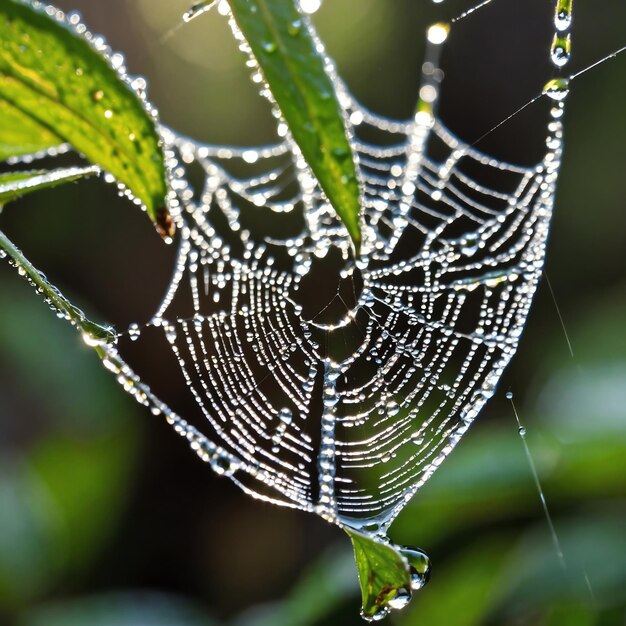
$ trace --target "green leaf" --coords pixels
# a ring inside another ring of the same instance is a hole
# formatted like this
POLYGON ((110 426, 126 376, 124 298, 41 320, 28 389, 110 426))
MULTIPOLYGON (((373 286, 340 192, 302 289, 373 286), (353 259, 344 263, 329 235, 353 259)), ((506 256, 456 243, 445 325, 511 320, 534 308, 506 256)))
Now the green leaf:
POLYGON ((28 194, 42 189, 51 188, 67 182, 72 182, 84 177, 99 173, 99 168, 95 166, 81 167, 65 168, 49 171, 43 170, 5 173, 0 175, 0 208, 7 203, 28 194))
POLYGON ((400 594, 410 594, 411 580, 410 568, 407 559, 394 547, 350 529, 344 528, 352 540, 362 595, 362 616, 369 621, 378 618, 388 612, 391 607, 390 603, 397 599, 400 594))
POLYGON ((63 140, 51 130, 41 124, 8 102, 0 99, 0 162, 12 156, 19 156, 37 153, 62 144, 63 140))
POLYGON ((82 331, 85 343, 100 353, 102 344, 115 341, 117 335, 113 328, 92 322, 86 317, 83 311, 74 305, 55 287, 48 281, 44 274, 37 269, 24 255, 18 247, 0 230, 0 252, 4 253, 2 257, 8 257, 23 276, 36 288, 39 293, 43 294, 50 307, 76 327, 82 331))
POLYGON ((164 208, 167 189, 164 157, 154 119, 145 109, 139 98, 106 59, 64 21, 60 21, 18 0, 4 0, 0 4, 0 103, 0 157, 5 158, 54 147, 66 141, 90 161, 109 172, 143 202, 149 215, 164 234, 172 229, 164 208))
POLYGON ((306 19, 302 16, 293 0, 228 0, 237 24, 258 62, 274 98, 290 128, 291 134, 336 212, 345 225, 353 241, 358 255, 361 240, 360 219, 360 191, 353 154, 347 136, 343 115, 333 82, 326 69, 324 59, 318 52, 306 19))

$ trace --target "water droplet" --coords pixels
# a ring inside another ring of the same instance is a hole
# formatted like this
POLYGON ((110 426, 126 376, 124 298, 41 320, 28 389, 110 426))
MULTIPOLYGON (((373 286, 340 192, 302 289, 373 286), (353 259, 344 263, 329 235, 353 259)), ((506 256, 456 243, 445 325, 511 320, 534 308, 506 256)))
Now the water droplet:
POLYGON ((553 63, 558 67, 562 67, 568 63, 571 53, 571 36, 568 34, 564 36, 556 34, 551 49, 551 58, 553 63))
POLYGON ((429 27, 427 34, 427 38, 430 44, 439 45, 443 44, 446 40, 448 36, 450 28, 448 24, 442 23, 438 23, 429 27))
POLYGON ((303 12, 309 14, 313 14, 318 11, 321 6, 321 0, 300 0, 300 7, 303 12))
POLYGON ((97 90, 93 92, 92 97, 94 101, 101 101, 104 97, 104 91, 102 90, 97 90))
POLYGON ((214 0, 203 0, 195 3, 183 14, 182 18, 184 22, 189 22, 198 17, 204 13, 209 11, 217 2, 214 0))
POLYGON ((128 330, 128 334, 131 341, 137 341, 139 338, 141 334, 141 330, 138 324, 134 323, 129 326, 128 330))
POLYGON ((291 410, 287 408, 282 408, 279 414, 279 419, 286 425, 290 425, 292 421, 293 416, 291 410))
POLYGON ((365 622, 376 622, 381 621, 389 615, 390 611, 389 607, 382 607, 378 609, 376 613, 370 615, 366 615, 362 610, 361 612, 361 616, 365 622))
POLYGON ((388 601, 388 605, 391 609, 396 610, 401 610, 405 608, 410 602, 412 596, 411 589, 405 588, 400 588, 396 590, 396 595, 388 601))
POLYGON ((507 391, 509 392, 506 392, 506 398, 510 400, 514 399, 513 398, 513 393, 511 391, 507 391))
POLYGON ((269 54, 274 53, 277 49, 277 45, 276 43, 272 41, 267 41, 269 42, 264 42, 262 45, 263 50, 269 54))
POLYGON ((555 26, 558 31, 562 32, 567 30, 571 27, 572 19, 572 0, 558 0, 555 15, 555 26))
POLYGON ((522 426, 520 426, 518 430, 518 432, 521 437, 525 437, 527 432, 526 427, 522 426))
POLYGON ((290 23, 288 27, 288 31, 289 35, 293 36, 297 36, 301 33, 302 29, 302 21, 300 20, 295 20, 290 23))
POLYGON ((409 564, 411 579, 410 584, 413 591, 419 590, 425 586, 430 578, 431 568, 430 561, 427 555, 420 549, 410 546, 404 546, 399 548, 400 552, 407 560, 409 564))
POLYGON ((357 126, 363 123, 364 119, 364 114, 360 111, 355 111, 351 113, 350 117, 350 121, 353 125, 357 126))
POLYGON ((565 78, 557 78, 549 81, 544 87, 543 94, 556 101, 561 101, 565 99, 569 93, 569 79, 565 78))
POLYGON ((131 85, 131 86, 134 90, 138 92, 142 92, 146 90, 147 86, 147 82, 145 78, 140 76, 132 80, 131 85))
POLYGON ((341 160, 346 159, 349 155, 350 157, 350 152, 348 149, 344 148, 334 148, 331 150, 331 154, 341 160))

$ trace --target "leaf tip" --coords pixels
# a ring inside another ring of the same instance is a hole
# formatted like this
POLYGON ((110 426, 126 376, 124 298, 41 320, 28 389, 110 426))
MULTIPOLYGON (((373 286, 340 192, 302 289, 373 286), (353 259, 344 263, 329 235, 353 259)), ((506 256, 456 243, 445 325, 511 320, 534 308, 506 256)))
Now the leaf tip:
POLYGON ((401 610, 408 605, 414 592, 422 588, 428 580, 430 572, 430 562, 425 553, 414 547, 393 545, 385 537, 366 534, 352 529, 344 528, 352 541, 362 594, 362 606, 361 615, 365 621, 372 622, 382 620, 393 610, 401 610))
POLYGON ((166 241, 171 240, 175 233, 176 229, 170 213, 165 206, 160 206, 155 212, 155 218, 154 220, 156 228, 160 236, 166 241))

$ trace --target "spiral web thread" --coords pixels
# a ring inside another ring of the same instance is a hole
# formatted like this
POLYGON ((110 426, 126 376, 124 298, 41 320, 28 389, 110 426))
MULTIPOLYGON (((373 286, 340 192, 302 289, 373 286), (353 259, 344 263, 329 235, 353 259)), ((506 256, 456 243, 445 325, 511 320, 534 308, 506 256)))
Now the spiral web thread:
MULTIPOLYGON (((99 345, 104 363, 129 393, 167 421, 218 474, 227 476, 253 497, 316 513, 333 522, 378 532, 386 529, 407 502, 454 448, 494 390, 517 345, 542 271, 562 147, 562 116, 567 88, 566 80, 551 80, 545 92, 553 101, 545 157, 534 167, 518 167, 487 156, 451 134, 435 115, 441 77, 437 59, 448 30, 444 25, 431 26, 417 112, 411 121, 394 121, 371 113, 354 100, 327 60, 346 119, 362 185, 363 249, 355 262, 349 236, 332 209, 278 114, 278 145, 250 149, 202 145, 162 127, 171 179, 171 210, 181 236, 176 267, 166 295, 148 325, 162 331, 207 425, 200 432, 163 403, 125 362, 116 343, 99 345), (337 256, 342 287, 312 315, 304 304, 317 263, 337 256), (202 189, 194 189, 188 179, 193 168, 203 173, 202 189), (324 316, 331 305, 340 310, 330 322, 324 316)), ((558 9, 556 46, 563 43, 569 24, 560 29, 558 9)), ((133 324, 128 332, 136 340, 146 329, 133 324)), ((230 18, 242 49, 249 51, 230 18)), ((302 23, 313 32, 305 15, 302 23)))

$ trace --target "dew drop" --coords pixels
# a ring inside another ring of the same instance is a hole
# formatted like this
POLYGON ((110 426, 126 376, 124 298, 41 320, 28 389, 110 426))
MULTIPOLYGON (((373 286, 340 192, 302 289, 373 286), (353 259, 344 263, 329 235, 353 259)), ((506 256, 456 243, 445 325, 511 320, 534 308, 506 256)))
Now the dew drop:
POLYGON ((206 0, 194 3, 182 16, 183 21, 187 23, 207 12, 216 4, 215 0, 206 0))
POLYGON ((288 30, 289 35, 293 36, 293 37, 297 36, 301 33, 302 29, 302 21, 300 20, 293 20, 289 25, 287 30, 288 30))
POLYGON ((567 30, 571 27, 572 19, 572 0, 558 0, 555 16, 555 26, 558 31, 562 32, 567 30))
POLYGON ((321 6, 321 0, 300 0, 300 7, 303 12, 309 14, 313 14, 317 12, 321 6))
POLYGON ((147 82, 145 78, 140 76, 132 80, 131 85, 131 86, 135 91, 140 92, 144 91, 147 87, 147 82))
POLYGON ((388 605, 391 609, 396 610, 401 610, 405 608, 410 602, 412 596, 411 589, 405 588, 400 588, 396 590, 396 594, 393 598, 388 601, 388 605))
POLYGON ((128 334, 131 341, 137 341, 139 338, 141 334, 141 330, 138 324, 134 323, 129 326, 128 330, 128 334))
POLYGON ((551 58, 553 63, 558 67, 562 67, 568 63, 571 53, 571 38, 569 34, 564 36, 556 34, 551 49, 551 58))
POLYGON ((543 94, 556 101, 563 101, 569 93, 569 79, 565 78, 557 78, 549 81, 544 87, 543 94))
POLYGON ((270 54, 274 53, 277 49, 277 45, 274 41, 270 41, 268 42, 264 42, 262 45, 263 50, 267 53, 270 54))
POLYGON ((293 416, 291 410, 287 408, 284 408, 280 411, 279 416, 281 422, 287 426, 291 424, 293 416))
POLYGON ((367 615, 361 610, 361 616, 365 622, 378 622, 383 620, 389 615, 390 611, 389 607, 380 607, 375 614, 367 615))
POLYGON ((426 554, 420 549, 410 546, 399 547, 400 552, 407 560, 409 564, 411 577, 410 581, 411 589, 414 591, 421 589, 426 585, 430 577, 431 569, 430 560, 426 554))

